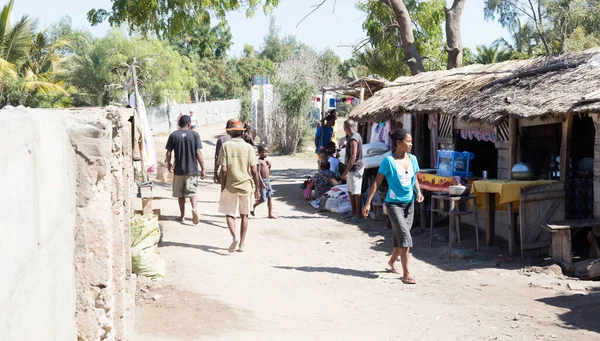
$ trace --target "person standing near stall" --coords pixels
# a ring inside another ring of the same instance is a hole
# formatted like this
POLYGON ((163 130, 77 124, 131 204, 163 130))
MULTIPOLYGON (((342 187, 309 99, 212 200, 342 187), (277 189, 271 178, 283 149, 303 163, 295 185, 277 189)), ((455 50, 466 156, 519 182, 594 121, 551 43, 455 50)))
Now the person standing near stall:
POLYGON ((408 267, 409 261, 409 250, 413 245, 412 238, 410 232, 412 226, 414 213, 414 201, 421 203, 424 199, 415 175, 419 172, 419 166, 416 157, 410 153, 412 146, 412 136, 404 129, 398 129, 389 135, 393 146, 392 155, 385 158, 381 164, 374 183, 371 187, 363 211, 363 216, 368 216, 372 200, 384 178, 387 180, 388 186, 385 202, 389 219, 393 230, 393 251, 389 262, 390 272, 399 273, 395 265, 399 255, 402 268, 402 282, 406 284, 417 284, 411 275, 408 267))

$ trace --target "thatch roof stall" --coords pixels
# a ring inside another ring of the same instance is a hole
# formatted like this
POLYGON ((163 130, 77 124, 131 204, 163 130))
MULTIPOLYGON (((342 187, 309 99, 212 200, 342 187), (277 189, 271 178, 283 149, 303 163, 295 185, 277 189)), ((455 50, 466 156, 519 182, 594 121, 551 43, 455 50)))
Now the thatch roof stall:
POLYGON ((349 89, 342 91, 342 95, 360 98, 360 92, 361 82, 364 87, 364 100, 371 98, 375 93, 392 84, 393 83, 389 81, 384 79, 378 79, 367 77, 364 78, 355 80, 355 81, 350 82, 345 86, 349 89))
POLYGON ((486 123, 496 126, 508 116, 523 119, 542 118, 570 113, 600 113, 600 94, 585 95, 600 88, 600 49, 593 49, 581 53, 564 55, 558 58, 545 57, 521 61, 509 61, 501 63, 485 65, 475 65, 444 71, 423 73, 416 76, 399 78, 353 110, 350 116, 361 122, 386 120, 404 112, 419 113, 439 113, 452 115, 461 121, 486 123))

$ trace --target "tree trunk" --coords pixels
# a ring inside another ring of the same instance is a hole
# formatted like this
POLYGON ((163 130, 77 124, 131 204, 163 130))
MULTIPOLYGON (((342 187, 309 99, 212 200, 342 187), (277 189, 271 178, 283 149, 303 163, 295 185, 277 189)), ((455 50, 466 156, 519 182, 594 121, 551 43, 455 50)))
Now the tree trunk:
POLYGON ((446 23, 446 31, 448 60, 447 69, 458 68, 462 66, 462 60, 463 50, 460 29, 460 23, 464 5, 466 0, 454 0, 452 7, 449 9, 445 7, 446 23))
POLYGON ((398 28, 403 46, 404 54, 412 75, 414 75, 425 72, 421 56, 416 47, 413 33, 411 17, 407 9, 402 0, 380 0, 384 3, 389 6, 393 13, 398 24, 398 28))

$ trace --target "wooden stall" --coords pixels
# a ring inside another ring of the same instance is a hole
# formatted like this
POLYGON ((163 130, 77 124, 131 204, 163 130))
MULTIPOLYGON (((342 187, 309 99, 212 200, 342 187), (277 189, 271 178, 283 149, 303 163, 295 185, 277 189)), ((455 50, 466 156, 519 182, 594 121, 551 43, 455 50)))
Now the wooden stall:
MULTIPOLYGON (((593 49, 581 53, 565 55, 558 58, 540 58, 487 65, 471 65, 463 68, 437 72, 429 72, 410 77, 399 78, 353 110, 351 116, 361 122, 380 121, 409 113, 422 122, 435 117, 435 128, 415 140, 423 146, 429 138, 429 150, 434 153, 437 149, 456 150, 468 150, 476 154, 472 170, 478 178, 483 170, 488 170, 488 177, 510 182, 512 166, 524 161, 531 165, 539 182, 533 182, 526 186, 517 182, 518 190, 509 202, 498 203, 498 194, 489 195, 481 208, 479 226, 485 226, 487 233, 487 244, 493 244, 495 237, 508 240, 510 253, 525 255, 549 254, 551 235, 541 226, 555 220, 600 218, 600 121, 597 115, 600 111, 600 93, 589 93, 590 89, 597 89, 600 84, 600 49, 593 49), (483 133, 484 139, 463 138, 468 132, 483 133), (493 132, 496 138, 490 139, 484 136, 493 132)), ((421 163, 429 162, 432 168, 434 156, 418 155, 421 163)), ((474 223, 465 218, 462 223, 474 223)))

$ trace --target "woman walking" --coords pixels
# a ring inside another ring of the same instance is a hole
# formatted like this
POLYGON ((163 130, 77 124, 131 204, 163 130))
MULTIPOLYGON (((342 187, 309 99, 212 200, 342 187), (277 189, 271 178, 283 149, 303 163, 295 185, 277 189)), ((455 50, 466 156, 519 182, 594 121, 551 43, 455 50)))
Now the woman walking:
POLYGON ((392 155, 385 158, 381 164, 374 183, 370 189, 368 198, 363 209, 363 216, 368 216, 371 202, 384 178, 388 181, 388 190, 385 202, 389 219, 393 230, 393 250, 392 255, 388 263, 390 267, 389 272, 399 273, 395 265, 399 255, 402 268, 402 282, 406 284, 416 284, 408 269, 409 251, 413 244, 410 232, 413 220, 415 195, 417 202, 421 203, 424 199, 415 176, 419 171, 419 166, 416 157, 410 153, 412 146, 412 137, 405 129, 398 129, 389 135, 392 143, 392 155))

